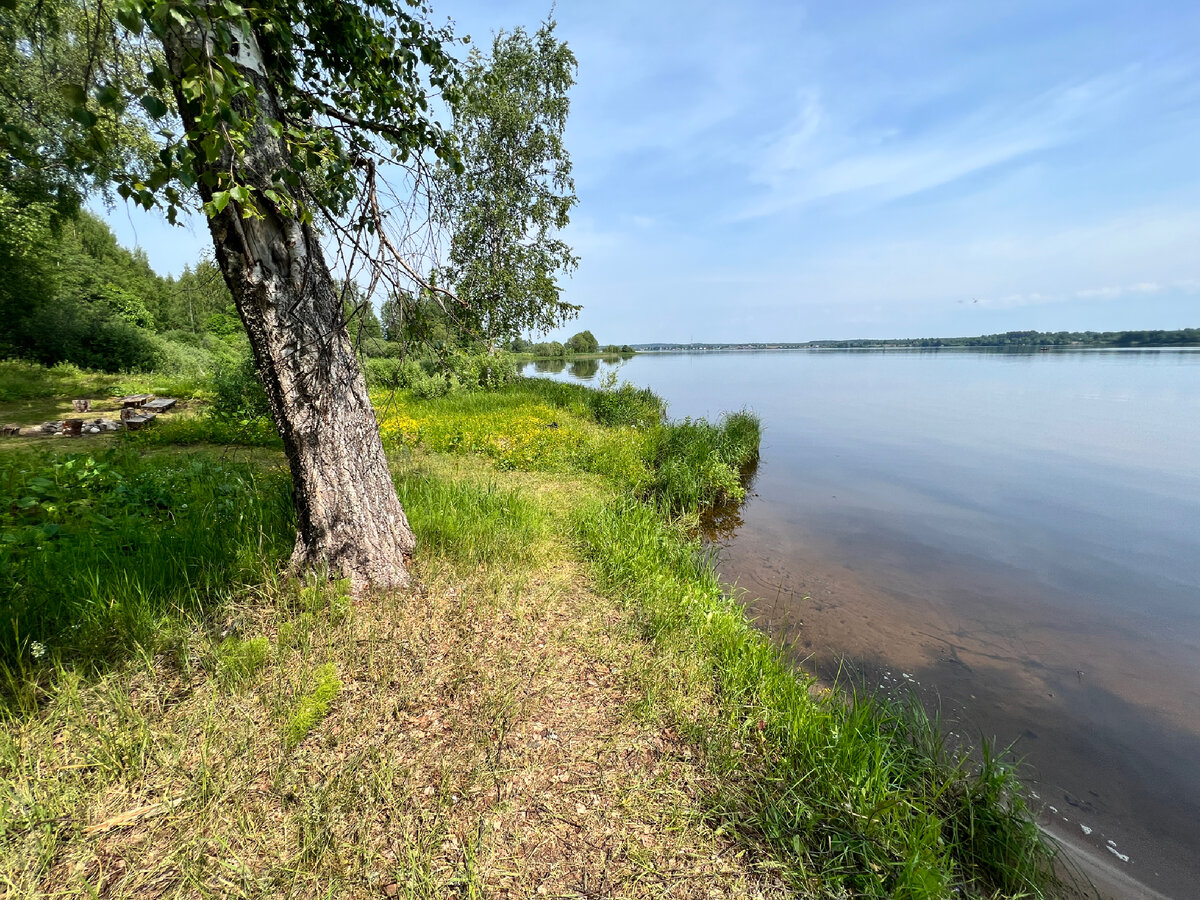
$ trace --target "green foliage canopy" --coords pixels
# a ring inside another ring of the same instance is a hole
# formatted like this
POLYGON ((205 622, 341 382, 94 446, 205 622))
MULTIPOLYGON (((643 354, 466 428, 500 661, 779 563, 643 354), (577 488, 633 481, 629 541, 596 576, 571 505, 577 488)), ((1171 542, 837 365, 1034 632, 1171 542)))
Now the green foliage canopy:
POLYGON ((590 330, 585 330, 574 335, 568 340, 566 346, 569 351, 575 353, 597 353, 600 347, 599 343, 590 330))
POLYGON ((249 7, 230 0, 119 0, 4 0, 0 21, 0 62, 7 86, 0 107, 0 159, 29 173, 60 172, 56 196, 69 195, 75 202, 91 186, 113 185, 119 195, 147 209, 162 208, 173 222, 181 209, 202 206, 211 216, 233 203, 243 216, 261 215, 265 207, 308 220, 316 210, 343 214, 356 194, 366 159, 406 160, 428 149, 454 169, 457 161, 442 129, 429 116, 432 91, 452 106, 457 98, 457 67, 444 46, 454 39, 450 29, 428 25, 429 8, 417 0, 274 0, 249 7), (267 173, 270 187, 256 186, 249 170, 260 128, 285 142, 286 157, 277 172, 267 173), (161 49, 173 41, 202 45, 206 52, 181 54, 174 72, 161 49), (278 118, 265 119, 255 98, 266 78, 275 94, 278 118), (131 134, 137 137, 136 152, 129 152, 131 134))

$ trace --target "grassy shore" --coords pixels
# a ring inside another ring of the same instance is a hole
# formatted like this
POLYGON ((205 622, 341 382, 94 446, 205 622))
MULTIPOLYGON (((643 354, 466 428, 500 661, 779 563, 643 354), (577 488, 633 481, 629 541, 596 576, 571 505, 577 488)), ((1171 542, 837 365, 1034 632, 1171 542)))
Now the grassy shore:
MULTIPOLYGON (((795 674, 728 595, 691 534, 702 506, 740 497, 739 470, 758 454, 758 422, 745 412, 717 422, 660 423, 661 407, 652 395, 528 380, 495 391, 419 400, 403 392, 374 396, 401 497, 419 538, 414 591, 353 601, 337 582, 281 578, 291 532, 289 487, 270 432, 215 422, 197 408, 132 436, 0 445, 3 589, 3 720, 0 724, 0 890, 8 896, 619 897, 980 897, 1051 896, 1050 861, 1010 773, 992 757, 973 760, 951 754, 921 711, 833 693, 795 674)), ((74 382, 58 391, 83 396, 92 385, 74 382)))

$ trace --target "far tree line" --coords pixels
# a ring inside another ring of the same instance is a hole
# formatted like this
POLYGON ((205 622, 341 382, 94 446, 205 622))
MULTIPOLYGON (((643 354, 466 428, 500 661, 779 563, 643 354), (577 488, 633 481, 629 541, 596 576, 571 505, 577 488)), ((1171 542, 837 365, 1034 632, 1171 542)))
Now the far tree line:
POLYGON ((1200 344, 1200 328, 1175 330, 1157 330, 1061 332, 1017 331, 969 337, 876 340, 826 341, 812 343, 823 347, 838 348, 885 347, 947 348, 960 347, 1120 347, 1189 345, 1200 344))
POLYGON ((574 335, 564 343, 559 341, 537 342, 521 337, 515 338, 507 345, 507 349, 514 353, 553 358, 581 355, 633 355, 636 351, 628 344, 621 345, 609 344, 601 345, 590 330, 584 330, 574 335))
POLYGON ((1172 330, 1152 330, 1061 332, 1018 331, 967 337, 829 340, 799 342, 734 342, 648 343, 634 345, 634 349, 664 351, 798 349, 866 349, 1013 348, 1040 348, 1159 347, 1200 345, 1200 327, 1172 330))

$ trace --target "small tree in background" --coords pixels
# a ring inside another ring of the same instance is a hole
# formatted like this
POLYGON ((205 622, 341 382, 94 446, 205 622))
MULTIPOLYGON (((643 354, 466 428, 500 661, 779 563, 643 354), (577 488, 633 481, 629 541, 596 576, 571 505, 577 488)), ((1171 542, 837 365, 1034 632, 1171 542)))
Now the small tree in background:
POLYGON ((548 331, 575 316, 580 308, 562 300, 558 277, 571 272, 578 263, 569 246, 557 236, 569 222, 569 211, 577 202, 563 135, 569 109, 568 90, 574 83, 576 60, 568 46, 554 37, 555 22, 549 20, 532 36, 521 28, 495 36, 490 59, 474 51, 464 69, 464 99, 455 112, 453 131, 465 172, 461 176, 447 163, 437 170, 442 203, 440 221, 451 237, 447 275, 459 302, 447 301, 448 308, 462 329, 476 332, 492 344, 507 342, 523 330, 548 331))
POLYGON ((575 353, 598 353, 600 345, 590 330, 585 330, 574 335, 569 339, 566 345, 569 351, 575 353))

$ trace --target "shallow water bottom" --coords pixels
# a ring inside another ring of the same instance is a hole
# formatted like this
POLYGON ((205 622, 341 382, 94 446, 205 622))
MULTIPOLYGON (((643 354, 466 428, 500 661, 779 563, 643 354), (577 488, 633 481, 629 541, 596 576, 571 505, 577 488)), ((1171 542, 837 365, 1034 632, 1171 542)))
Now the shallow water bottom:
POLYGON ((834 548, 750 523, 721 554, 719 566, 725 579, 744 588, 749 611, 761 627, 786 646, 798 664, 821 677, 892 694, 914 693, 931 712, 938 712, 951 739, 970 746, 988 738, 1017 763, 1047 832, 1111 869, 1114 885, 1132 880, 1168 897, 1189 898, 1200 875, 1197 836, 1200 832, 1200 744, 1193 712, 1200 707, 1200 675, 1190 666, 1105 625, 1090 625, 1084 612, 1063 613, 1068 597, 1049 604, 1043 588, 1033 595, 1021 578, 971 562, 969 569, 927 547, 851 544, 852 558, 834 548), (904 562, 889 568, 889 556, 904 562))

